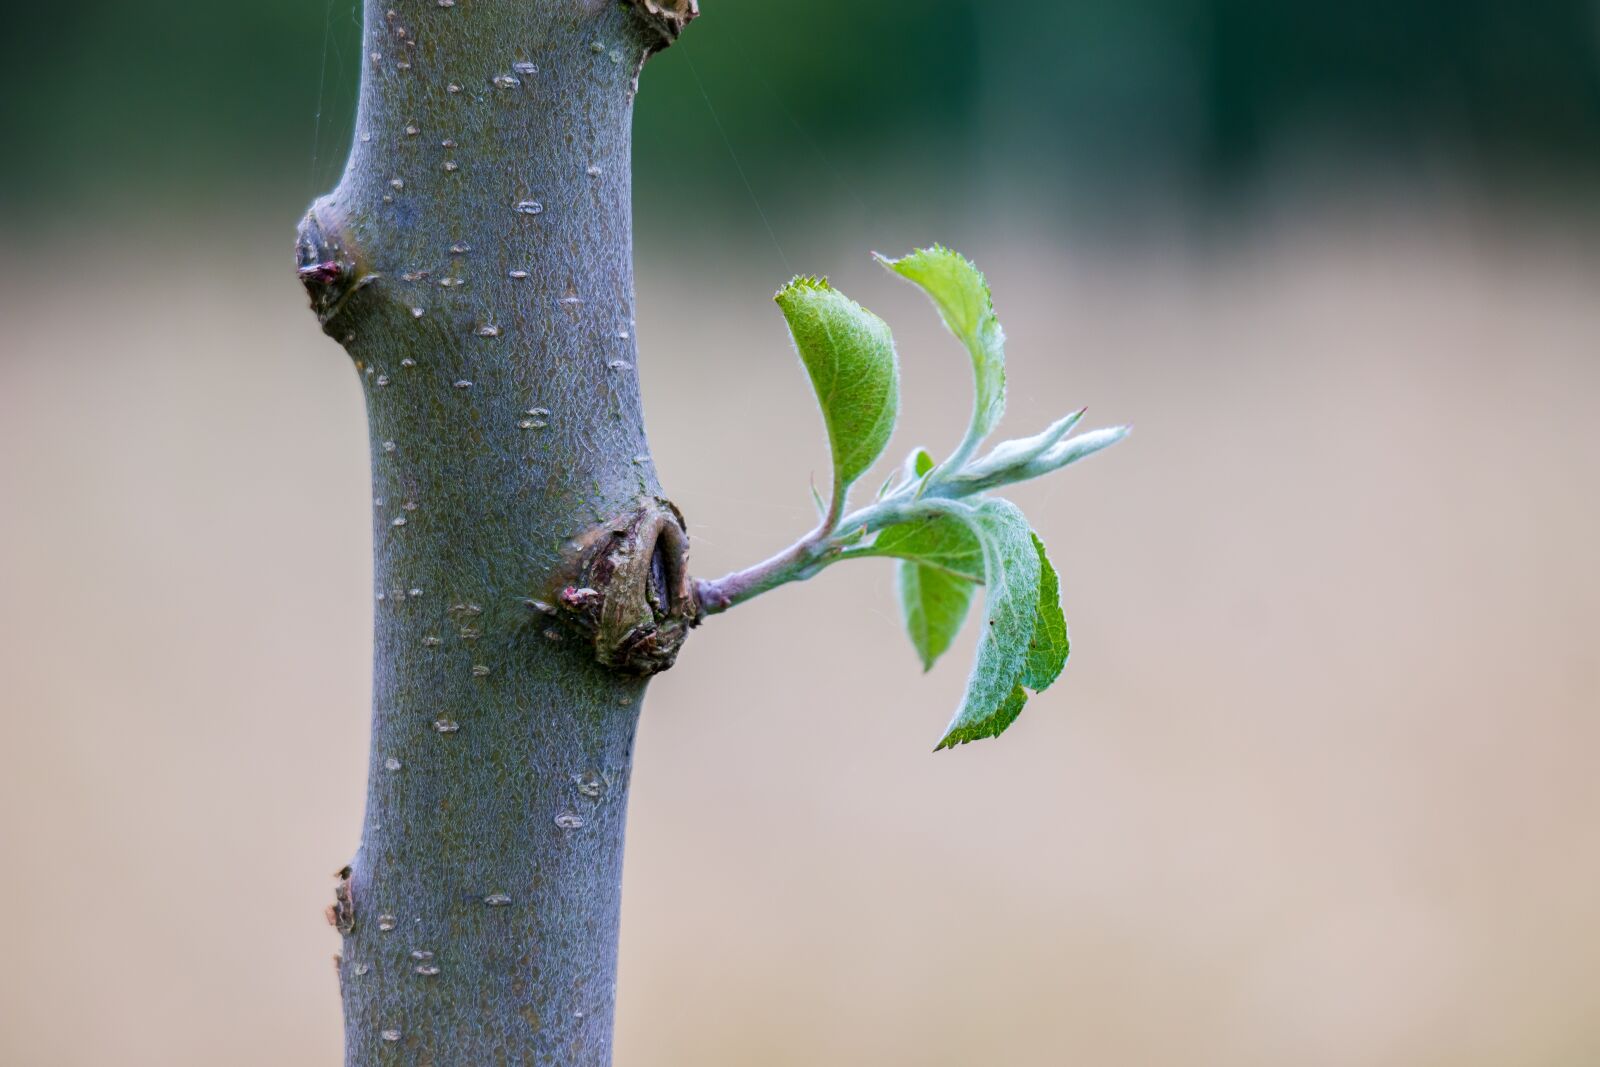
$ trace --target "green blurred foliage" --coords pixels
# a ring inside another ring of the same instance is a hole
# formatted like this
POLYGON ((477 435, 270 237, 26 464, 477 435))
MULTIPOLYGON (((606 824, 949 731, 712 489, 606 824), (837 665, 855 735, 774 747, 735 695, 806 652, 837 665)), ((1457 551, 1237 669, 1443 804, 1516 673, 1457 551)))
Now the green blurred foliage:
MULTIPOLYGON (((1245 189, 1285 153, 1320 145, 1327 155, 1402 169, 1438 161, 1495 179, 1590 179, 1600 161, 1600 6, 1593 0, 1353 0, 1329 5, 1246 0, 809 0, 708 0, 693 33, 653 64, 639 105, 640 208, 668 217, 688 188, 746 198, 739 168, 765 201, 804 191, 802 202, 851 197, 891 205, 916 181, 915 195, 967 196, 1014 192, 1046 201, 1090 197, 1136 204, 1142 197, 1245 189)), ((12 164, 0 170, 0 206, 13 218, 45 204, 70 211, 163 199, 190 203, 242 193, 293 204, 335 180, 350 134, 360 51, 356 0, 277 0, 264 4, 94 0, 57 4, 10 2, 0 34, 0 130, 12 164)))

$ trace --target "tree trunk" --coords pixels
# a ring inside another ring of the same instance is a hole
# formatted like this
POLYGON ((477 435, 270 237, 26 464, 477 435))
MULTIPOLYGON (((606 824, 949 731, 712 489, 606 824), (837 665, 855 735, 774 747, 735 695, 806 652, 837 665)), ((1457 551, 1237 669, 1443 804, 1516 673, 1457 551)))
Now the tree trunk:
POLYGON ((326 330, 348 348, 365 389, 371 436, 377 605, 370 783, 362 839, 329 915, 346 939, 339 969, 346 1019, 346 1064, 604 1066, 611 1057, 624 826, 634 734, 647 673, 668 664, 695 612, 684 590, 682 522, 663 500, 647 451, 635 363, 630 201, 631 100, 643 62, 693 15, 693 3, 624 5, 608 0, 367 0, 357 141, 340 187, 313 207, 301 229, 300 272, 326 330))

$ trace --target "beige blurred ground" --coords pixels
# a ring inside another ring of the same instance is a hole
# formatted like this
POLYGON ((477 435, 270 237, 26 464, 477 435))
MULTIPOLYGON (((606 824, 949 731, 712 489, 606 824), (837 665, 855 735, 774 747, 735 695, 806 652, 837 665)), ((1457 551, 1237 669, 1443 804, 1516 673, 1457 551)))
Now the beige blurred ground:
MULTIPOLYGON (((980 246, 1012 338, 1012 428, 1026 432, 1074 405, 1139 428, 1130 443, 1018 496, 1053 547, 1077 640, 1069 673, 1002 742, 928 754, 961 687, 969 645, 924 679, 898 627, 887 566, 835 572, 705 626, 648 702, 633 800, 619 1027, 620 1067, 876 1065, 1055 1067, 1579 1067, 1600 1062, 1600 718, 1597 714, 1600 257, 1551 228, 1397 211, 1338 216, 1247 234, 1222 253, 980 246)), ((369 659, 365 445, 355 377, 303 312, 281 232, 213 236, 237 251, 221 270, 174 243, 72 240, 0 253, 0 912, 0 1063, 12 1067, 275 1067, 338 1063, 338 1007, 322 908, 359 827, 369 659)), ((768 251, 715 266, 655 247, 642 257, 640 322, 647 401, 659 412, 695 396, 706 421, 652 426, 659 467, 693 523, 701 572, 751 562, 809 521, 807 475, 825 462, 817 421, 767 295, 782 278, 768 251)), ((908 423, 895 445, 947 444, 967 405, 963 363, 914 294, 873 273, 848 234, 825 269, 893 322, 902 341, 908 423)))

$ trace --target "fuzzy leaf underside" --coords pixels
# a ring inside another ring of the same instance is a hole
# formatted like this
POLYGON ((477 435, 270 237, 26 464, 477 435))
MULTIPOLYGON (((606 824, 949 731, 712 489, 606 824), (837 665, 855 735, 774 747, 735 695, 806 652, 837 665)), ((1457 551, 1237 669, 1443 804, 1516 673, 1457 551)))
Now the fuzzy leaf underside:
POLYGON ((1019 684, 1028 666, 1029 646, 1038 617, 1041 562, 1026 519, 1016 506, 1004 500, 989 499, 970 510, 968 523, 982 545, 985 567, 985 625, 963 701, 936 750, 998 735, 1018 717, 1027 698, 1019 684))
POLYGON ((899 387, 897 359, 889 326, 820 279, 797 278, 774 297, 787 321, 798 353, 806 368, 825 418, 834 469, 834 501, 874 463, 888 444, 898 413, 899 387))
POLYGON ((892 261, 879 255, 878 260, 893 272, 919 286, 930 297, 949 331, 967 348, 973 364, 976 391, 972 427, 973 439, 982 439, 995 429, 1004 414, 1006 380, 1003 330, 994 311, 991 292, 982 273, 969 259, 949 249, 937 245, 892 261))

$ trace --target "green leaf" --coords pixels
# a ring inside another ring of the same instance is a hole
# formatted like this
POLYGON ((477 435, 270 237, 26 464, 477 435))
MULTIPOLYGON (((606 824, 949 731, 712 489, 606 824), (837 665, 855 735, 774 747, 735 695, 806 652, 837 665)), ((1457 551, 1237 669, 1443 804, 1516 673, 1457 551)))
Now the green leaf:
POLYGON ((891 526, 882 531, 870 547, 857 553, 863 555, 889 556, 933 567, 974 582, 982 582, 985 576, 983 549, 978 536, 966 522, 954 515, 937 515, 891 526))
POLYGON ((1029 664, 1029 646, 1038 617, 1042 566, 1026 519, 1017 507, 1004 500, 986 500, 967 513, 967 521, 982 546, 985 568, 985 628, 962 703, 936 750, 998 735, 1018 717, 1028 696, 1019 688, 1029 664))
POLYGON ((1042 692, 1055 682, 1065 667, 1070 651, 1069 633, 1061 604, 1058 577, 1048 558, 1043 542, 1034 532, 1031 536, 1038 555, 1041 572, 1035 626, 1030 640, 1026 666, 1021 681, 1023 685, 1035 692, 1042 692))
POLYGON ((932 249, 919 250, 897 260, 876 256, 884 266, 922 288, 931 298, 949 331, 967 347, 973 364, 976 388, 974 411, 968 438, 973 445, 988 435, 1000 422, 1005 405, 1004 333, 994 311, 991 294, 983 275, 971 261, 951 250, 936 245, 932 249))
POLYGON ((899 590, 907 631, 926 671, 948 650, 964 621, 976 586, 984 577, 983 549, 976 534, 960 517, 939 515, 891 526, 879 533, 871 545, 846 554, 851 557, 893 557, 902 561, 898 573, 899 590))
POLYGON ((906 629, 925 671, 929 670, 954 641, 966 617, 977 583, 950 571, 902 560, 898 568, 898 585, 906 629))
POLYGON ((899 386, 897 362, 890 328, 881 320, 821 280, 800 277, 778 292, 775 298, 785 316, 799 354, 809 374, 827 426, 834 469, 834 507, 841 506, 844 493, 873 463, 885 449, 897 419, 899 386))
POLYGON ((926 449, 918 448, 911 457, 911 469, 915 476, 919 478, 926 476, 934 467, 935 463, 931 456, 926 449))

